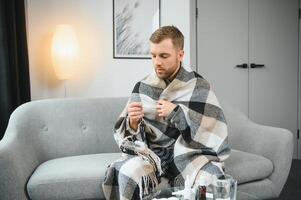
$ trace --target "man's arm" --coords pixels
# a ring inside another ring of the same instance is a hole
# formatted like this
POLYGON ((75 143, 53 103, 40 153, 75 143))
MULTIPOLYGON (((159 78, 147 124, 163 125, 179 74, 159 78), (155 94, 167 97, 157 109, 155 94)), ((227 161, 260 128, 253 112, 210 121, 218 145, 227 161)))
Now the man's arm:
POLYGON ((224 118, 222 110, 218 106, 210 105, 214 111, 214 116, 208 116, 202 115, 205 113, 200 113, 182 104, 176 105, 170 102, 161 99, 157 106, 158 114, 163 117, 166 117, 167 121, 170 123, 180 131, 184 140, 193 147, 198 149, 201 148, 206 154, 218 157, 218 161, 224 160, 227 156, 229 149, 226 144, 227 132, 227 126, 225 122, 219 120, 224 118))

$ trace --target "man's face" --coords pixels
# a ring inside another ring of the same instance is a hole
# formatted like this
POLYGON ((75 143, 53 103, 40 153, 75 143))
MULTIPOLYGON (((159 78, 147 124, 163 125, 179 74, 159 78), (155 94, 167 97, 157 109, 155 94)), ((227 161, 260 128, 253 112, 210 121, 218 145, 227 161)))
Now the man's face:
POLYGON ((152 59, 156 73, 159 78, 164 79, 171 78, 171 76, 175 73, 183 59, 184 53, 184 51, 176 48, 174 46, 171 39, 168 39, 170 38, 162 40, 159 44, 151 43, 151 49, 152 59))

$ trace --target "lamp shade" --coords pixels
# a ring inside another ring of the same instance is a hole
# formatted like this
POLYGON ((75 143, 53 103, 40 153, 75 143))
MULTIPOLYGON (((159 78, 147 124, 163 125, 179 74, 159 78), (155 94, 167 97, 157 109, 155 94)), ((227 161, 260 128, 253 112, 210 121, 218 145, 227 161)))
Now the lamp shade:
POLYGON ((58 25, 55 30, 52 41, 52 46, 51 51, 53 64, 55 72, 58 78, 63 80, 72 78, 75 72, 77 66, 79 54, 79 47, 77 38, 74 29, 69 25, 58 25))

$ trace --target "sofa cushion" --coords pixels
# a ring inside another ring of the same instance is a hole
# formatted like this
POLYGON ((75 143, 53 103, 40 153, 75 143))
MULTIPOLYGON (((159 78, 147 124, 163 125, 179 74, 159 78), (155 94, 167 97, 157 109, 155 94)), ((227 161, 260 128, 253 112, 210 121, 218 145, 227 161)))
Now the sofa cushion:
MULTIPOLYGON (((109 164, 121 157, 121 153, 104 153, 102 154, 95 154, 60 158, 51 160, 50 160, 40 165, 35 171, 29 180, 27 186, 27 190, 30 198, 34 200, 47 199, 100 199, 104 198, 103 192, 101 186, 104 179, 106 169, 109 164)), ((256 155, 236 150, 232 150, 229 158, 225 161, 226 173, 231 174, 239 183, 243 183, 266 178, 273 172, 273 165, 271 161, 261 156, 256 155)))
POLYGON ((266 178, 273 172, 273 163, 268 159, 259 155, 257 155, 237 150, 232 149, 229 157, 225 162, 226 173, 231 175, 237 180, 239 184, 249 182, 266 178))
POLYGON ((89 199, 104 198, 101 185, 104 180, 105 171, 108 165, 115 160, 121 157, 121 153, 104 153, 102 154, 96 154, 77 156, 60 158, 47 161, 40 165, 34 172, 27 185, 27 190, 29 195, 32 200, 51 199, 89 199))

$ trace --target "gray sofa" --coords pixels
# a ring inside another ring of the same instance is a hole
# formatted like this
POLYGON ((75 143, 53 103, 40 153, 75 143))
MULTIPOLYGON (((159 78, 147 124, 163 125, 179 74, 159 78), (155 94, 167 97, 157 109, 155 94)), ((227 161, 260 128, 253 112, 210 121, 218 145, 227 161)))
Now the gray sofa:
MULTIPOLYGON (((0 142, 0 200, 27 199, 41 200, 52 199, 103 199, 103 193, 101 187, 107 165, 121 156, 113 137, 113 126, 119 114, 125 105, 127 98, 101 98, 81 99, 73 98, 71 99, 52 99, 35 101, 21 105, 12 114, 4 137, 0 142)), ((286 129, 264 126, 254 123, 238 111, 223 104, 225 114, 229 127, 229 142, 233 149, 229 158, 226 162, 226 171, 237 179, 239 184, 238 189, 263 199, 277 197, 280 193, 286 181, 290 169, 293 149, 293 138, 291 133, 286 129)))

